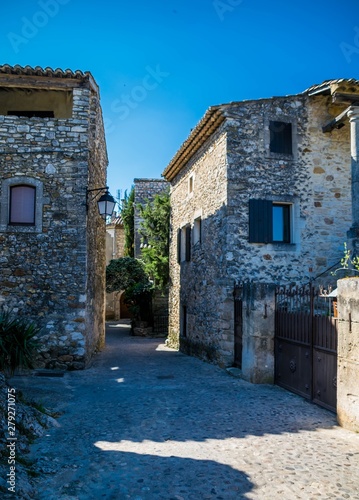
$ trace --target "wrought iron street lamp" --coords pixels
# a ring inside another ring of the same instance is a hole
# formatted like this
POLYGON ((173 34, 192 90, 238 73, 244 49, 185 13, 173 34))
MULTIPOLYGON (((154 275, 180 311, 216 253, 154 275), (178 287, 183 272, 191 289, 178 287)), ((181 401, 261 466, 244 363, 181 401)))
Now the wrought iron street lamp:
POLYGON ((93 200, 97 198, 101 192, 105 191, 104 192, 97 201, 99 213, 102 218, 106 220, 106 218, 112 216, 116 203, 116 202, 112 195, 111 195, 107 186, 99 188, 93 189, 87 189, 86 196, 86 205, 88 208, 88 202, 93 200), (89 193, 96 193, 94 197, 89 201, 89 193))

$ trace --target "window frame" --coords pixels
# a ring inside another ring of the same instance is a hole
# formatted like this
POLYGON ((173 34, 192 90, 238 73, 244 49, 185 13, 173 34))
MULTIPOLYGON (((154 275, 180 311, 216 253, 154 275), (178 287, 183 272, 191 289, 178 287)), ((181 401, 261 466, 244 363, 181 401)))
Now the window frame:
POLYGON ((15 176, 2 180, 1 185, 0 208, 0 232, 17 232, 40 233, 42 232, 43 218, 43 206, 44 202, 43 195, 43 182, 32 177, 24 176, 15 176), (18 224, 10 223, 10 198, 11 188, 20 185, 24 185, 35 188, 35 215, 34 224, 18 224))
POLYGON ((272 202, 272 243, 289 244, 292 242, 292 238, 291 234, 292 230, 292 204, 288 203, 272 202), (282 239, 274 239, 275 225, 274 209, 275 207, 283 209, 282 216, 283 214, 282 221, 283 228, 282 233, 282 239))
POLYGON ((272 244, 284 245, 287 244, 293 244, 293 214, 293 202, 282 201, 263 199, 249 199, 249 224, 248 239, 249 243, 272 244), (281 207, 286 210, 283 210, 283 240, 274 240, 274 222, 273 211, 274 207, 281 207))

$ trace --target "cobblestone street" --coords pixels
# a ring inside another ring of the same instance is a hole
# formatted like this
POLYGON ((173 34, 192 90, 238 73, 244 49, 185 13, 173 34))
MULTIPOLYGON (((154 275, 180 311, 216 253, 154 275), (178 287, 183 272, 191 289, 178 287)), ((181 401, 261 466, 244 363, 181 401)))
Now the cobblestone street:
POLYGON ((129 336, 129 325, 108 325, 107 348, 95 358, 92 368, 85 371, 67 372, 63 378, 35 378, 33 389, 42 403, 64 413, 58 418, 59 427, 53 428, 32 446, 31 458, 37 459, 45 474, 38 482, 38 500, 131 499, 135 500, 268 499, 359 499, 359 436, 337 426, 335 415, 275 386, 256 386, 232 377, 226 371, 164 347, 162 339, 146 339, 129 336))

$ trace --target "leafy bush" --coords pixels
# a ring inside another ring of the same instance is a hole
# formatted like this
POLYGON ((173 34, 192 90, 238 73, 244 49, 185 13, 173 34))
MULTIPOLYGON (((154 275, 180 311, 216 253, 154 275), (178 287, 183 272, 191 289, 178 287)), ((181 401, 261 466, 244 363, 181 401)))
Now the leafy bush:
POLYGON ((125 291, 125 301, 128 305, 133 319, 147 321, 151 319, 151 298, 153 286, 149 279, 142 261, 129 257, 123 257, 118 259, 112 260, 106 269, 106 291, 109 293, 119 291, 125 291))
POLYGON ((0 370, 8 374, 12 375, 17 368, 33 368, 32 361, 35 352, 39 346, 38 342, 35 338, 41 329, 33 323, 24 318, 14 316, 11 312, 5 311, 0 311, 0 370))
POLYGON ((348 277, 355 276, 355 273, 359 273, 359 256, 356 255, 352 256, 352 252, 348 249, 347 244, 348 243, 344 242, 344 255, 340 262, 341 266, 341 267, 337 269, 333 272, 330 274, 335 275, 340 271, 344 271, 347 276, 348 277))
POLYGON ((145 265, 145 269, 152 279, 156 289, 163 290, 167 285, 169 281, 169 242, 170 220, 170 200, 169 191, 167 190, 161 194, 158 194, 144 206, 139 205, 139 208, 142 219, 140 230, 142 238, 142 243, 146 243, 143 249, 142 247, 141 255, 145 265))

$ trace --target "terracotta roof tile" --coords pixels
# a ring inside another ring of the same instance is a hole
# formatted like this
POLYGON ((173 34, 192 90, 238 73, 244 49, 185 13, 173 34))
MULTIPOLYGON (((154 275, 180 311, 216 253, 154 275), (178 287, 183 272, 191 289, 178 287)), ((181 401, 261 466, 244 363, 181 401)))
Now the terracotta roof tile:
POLYGON ((77 70, 73 71, 69 69, 63 70, 59 68, 54 69, 50 67, 43 68, 39 66, 34 67, 34 68, 28 65, 26 66, 14 65, 16 66, 12 66, 5 64, 0 66, 0 74, 26 75, 29 76, 44 76, 58 78, 73 78, 82 79, 90 77, 90 72, 82 72, 81 70, 77 70))

